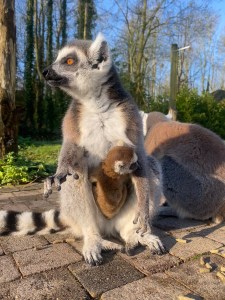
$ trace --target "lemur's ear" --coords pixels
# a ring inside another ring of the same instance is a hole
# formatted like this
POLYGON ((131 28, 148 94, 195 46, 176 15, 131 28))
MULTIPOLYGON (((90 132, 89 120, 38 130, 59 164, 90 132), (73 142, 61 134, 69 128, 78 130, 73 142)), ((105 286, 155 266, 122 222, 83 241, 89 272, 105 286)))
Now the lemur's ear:
POLYGON ((110 59, 110 54, 107 42, 105 39, 105 38, 102 33, 99 33, 96 38, 91 45, 89 49, 89 56, 91 60, 92 66, 92 67, 97 69, 100 65, 109 61, 110 59))

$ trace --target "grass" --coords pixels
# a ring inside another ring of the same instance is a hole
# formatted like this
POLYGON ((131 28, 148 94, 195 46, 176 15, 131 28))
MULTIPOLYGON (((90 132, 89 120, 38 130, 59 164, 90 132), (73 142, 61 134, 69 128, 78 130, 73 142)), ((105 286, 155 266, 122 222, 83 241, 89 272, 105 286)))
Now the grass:
POLYGON ((19 152, 19 154, 31 161, 38 163, 39 162, 44 164, 46 168, 49 172, 54 173, 56 169, 58 155, 60 150, 61 145, 61 141, 39 141, 31 140, 30 142, 21 144, 19 152))
POLYGON ((57 164, 57 160, 61 145, 61 141, 37 141, 27 138, 19 138, 19 151, 17 156, 13 153, 9 153, 3 160, 0 160, 0 186, 7 185, 12 185, 24 183, 28 183, 35 180, 38 180, 55 173, 56 168, 57 164))

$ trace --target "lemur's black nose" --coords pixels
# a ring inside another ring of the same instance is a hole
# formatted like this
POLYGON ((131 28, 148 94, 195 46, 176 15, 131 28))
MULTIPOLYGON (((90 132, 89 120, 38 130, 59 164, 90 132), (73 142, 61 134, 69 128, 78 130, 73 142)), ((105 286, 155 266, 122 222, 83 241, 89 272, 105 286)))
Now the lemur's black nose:
POLYGON ((49 72, 49 69, 47 68, 45 68, 42 73, 42 74, 44 77, 45 78, 46 78, 49 72))

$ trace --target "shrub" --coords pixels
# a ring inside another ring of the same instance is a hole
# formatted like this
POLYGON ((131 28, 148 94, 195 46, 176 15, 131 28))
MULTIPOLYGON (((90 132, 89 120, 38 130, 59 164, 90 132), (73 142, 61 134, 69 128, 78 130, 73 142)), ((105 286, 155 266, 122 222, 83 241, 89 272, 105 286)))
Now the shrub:
POLYGON ((199 124, 211 130, 219 135, 223 138, 225 138, 225 102, 223 101, 219 102, 215 101, 213 97, 208 93, 203 93, 202 95, 198 95, 197 90, 190 90, 185 88, 178 94, 176 104, 178 114, 177 116, 179 121, 199 124))
POLYGON ((45 141, 35 141, 29 138, 24 139, 20 137, 19 140, 19 148, 18 155, 11 152, 6 155, 4 159, 0 160, 0 185, 14 184, 12 185, 18 184, 25 183, 54 174, 56 167, 57 163, 57 159, 60 147, 60 141, 51 142, 45 141))
POLYGON ((24 158, 20 155, 16 155, 12 152, 11 152, 7 154, 3 160, 0 160, 0 185, 11 184, 17 184, 30 182, 30 181, 38 178, 39 177, 47 176, 48 174, 45 169, 44 165, 40 163, 36 163, 24 158))

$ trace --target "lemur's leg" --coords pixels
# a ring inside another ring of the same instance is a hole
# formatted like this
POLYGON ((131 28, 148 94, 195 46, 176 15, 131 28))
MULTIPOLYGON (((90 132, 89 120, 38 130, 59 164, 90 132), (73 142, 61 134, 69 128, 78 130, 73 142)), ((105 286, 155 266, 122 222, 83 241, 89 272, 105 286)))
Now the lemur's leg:
POLYGON ((141 234, 137 233, 138 225, 133 223, 133 219, 135 215, 136 211, 136 198, 135 191, 131 191, 126 203, 114 220, 115 222, 115 227, 116 231, 120 234, 121 238, 124 239, 126 252, 129 254, 131 250, 139 244, 146 246, 150 249, 151 252, 161 254, 165 252, 165 248, 159 238, 151 233, 151 229, 149 224, 149 229, 147 233, 141 234))
POLYGON ((92 265, 97 265, 101 264, 102 260, 101 251, 110 249, 117 250, 121 250, 121 246, 115 243, 108 241, 102 239, 98 225, 98 213, 97 207, 92 194, 91 184, 87 178, 83 178, 80 176, 78 180, 74 180, 72 176, 68 176, 66 182, 62 183, 62 188, 60 192, 61 200, 61 216, 62 222, 71 228, 75 236, 79 237, 83 237, 84 242, 83 246, 82 253, 86 262, 92 265))
POLYGON ((142 234, 148 231, 149 231, 149 205, 150 193, 149 178, 147 162, 147 158, 144 152, 139 155, 137 152, 138 157, 138 161, 139 167, 137 170, 132 173, 132 181, 134 185, 137 198, 137 207, 135 216, 133 222, 138 225, 138 229, 137 229, 140 234, 142 234))

